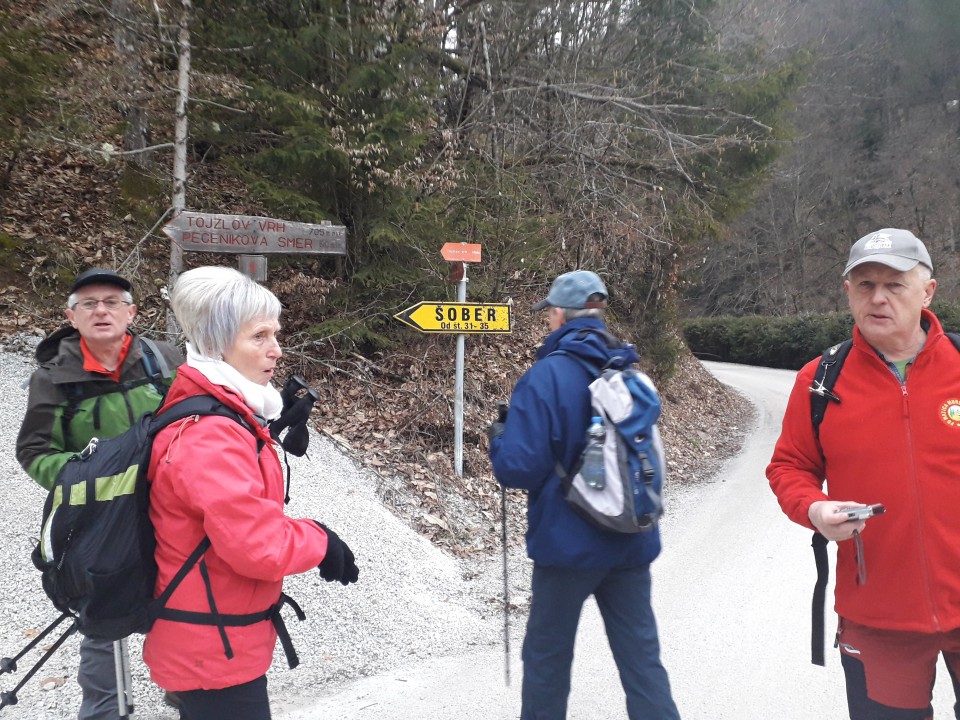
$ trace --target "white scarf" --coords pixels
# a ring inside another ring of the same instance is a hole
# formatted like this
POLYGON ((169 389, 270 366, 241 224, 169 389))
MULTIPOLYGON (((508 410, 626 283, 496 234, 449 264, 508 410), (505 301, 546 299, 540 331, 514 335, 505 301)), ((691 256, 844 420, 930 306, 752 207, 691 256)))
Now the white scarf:
POLYGON ((270 384, 260 385, 249 380, 233 367, 224 361, 203 356, 198 353, 191 343, 187 342, 187 365, 197 370, 214 384, 231 388, 240 394, 253 413, 267 420, 277 419, 282 412, 282 400, 279 391, 270 384))

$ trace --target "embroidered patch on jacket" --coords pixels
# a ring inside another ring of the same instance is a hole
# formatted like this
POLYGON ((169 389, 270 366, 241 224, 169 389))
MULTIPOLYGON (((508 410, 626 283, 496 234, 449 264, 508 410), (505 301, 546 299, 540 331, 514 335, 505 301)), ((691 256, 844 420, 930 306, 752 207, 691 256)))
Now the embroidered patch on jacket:
POLYGON ((944 423, 951 427, 960 427, 960 400, 956 399, 951 399, 944 403, 940 409, 940 416, 944 423))

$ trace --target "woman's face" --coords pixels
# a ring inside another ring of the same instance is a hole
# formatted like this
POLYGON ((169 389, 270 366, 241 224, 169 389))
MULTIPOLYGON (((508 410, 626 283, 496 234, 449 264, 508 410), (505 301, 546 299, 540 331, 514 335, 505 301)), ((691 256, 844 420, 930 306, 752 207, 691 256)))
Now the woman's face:
POLYGON ((282 354, 277 338, 280 327, 278 320, 262 318, 248 322, 241 327, 233 344, 223 355, 223 360, 239 372, 247 379, 259 385, 267 385, 272 379, 277 362, 282 354))

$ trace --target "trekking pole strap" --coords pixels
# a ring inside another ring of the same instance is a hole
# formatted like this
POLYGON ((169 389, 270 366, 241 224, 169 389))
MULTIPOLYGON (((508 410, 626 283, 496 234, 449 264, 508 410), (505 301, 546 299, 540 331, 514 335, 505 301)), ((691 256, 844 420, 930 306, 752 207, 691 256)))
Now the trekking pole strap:
POLYGON ((824 616, 825 612, 825 592, 829 577, 829 564, 826 547, 829 541, 819 532, 815 532, 812 537, 812 544, 817 571, 817 579, 813 595, 812 608, 811 662, 816 665, 825 666, 824 638, 825 628, 824 616))

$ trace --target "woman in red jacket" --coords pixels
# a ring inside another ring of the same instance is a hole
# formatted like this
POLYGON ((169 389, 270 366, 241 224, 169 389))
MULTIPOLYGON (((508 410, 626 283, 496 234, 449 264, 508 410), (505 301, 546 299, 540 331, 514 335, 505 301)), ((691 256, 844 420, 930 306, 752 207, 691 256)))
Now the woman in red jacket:
POLYGON ((195 395, 210 395, 240 415, 247 427, 223 415, 195 416, 174 423, 156 435, 150 466, 151 496, 150 515, 157 535, 158 597, 206 536, 210 546, 171 595, 165 609, 195 613, 204 625, 160 617, 145 640, 144 657, 155 683, 181 698, 181 720, 270 720, 266 675, 277 638, 275 619, 284 577, 317 568, 327 581, 355 582, 359 574, 351 550, 332 531, 312 520, 285 517, 283 477, 277 450, 265 425, 282 412, 281 394, 270 384, 281 352, 278 342, 280 303, 271 292, 235 270, 221 267, 202 267, 181 274, 172 292, 172 308, 187 339, 187 358, 170 389, 165 406, 195 395), (229 616, 256 616, 262 616, 246 624, 231 625, 229 616))

